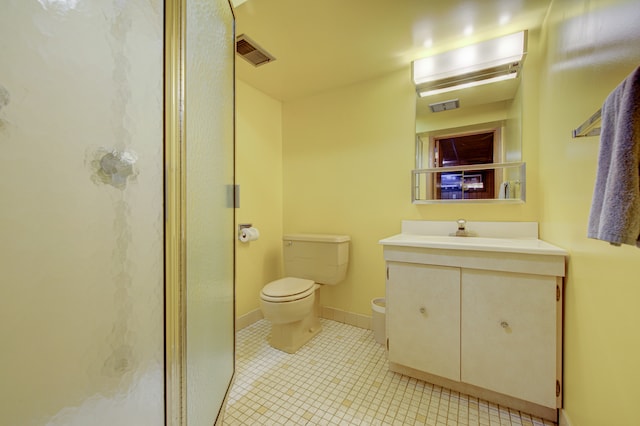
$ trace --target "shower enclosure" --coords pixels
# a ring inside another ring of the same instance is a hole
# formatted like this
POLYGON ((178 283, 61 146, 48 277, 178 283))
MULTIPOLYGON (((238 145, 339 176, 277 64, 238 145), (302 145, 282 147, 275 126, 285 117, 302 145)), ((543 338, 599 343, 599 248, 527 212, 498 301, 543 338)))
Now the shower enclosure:
POLYGON ((0 310, 0 398, 3 402, 0 425, 211 425, 217 420, 233 374, 234 341, 233 258, 234 230, 233 207, 234 98, 233 89, 234 34, 232 10, 227 0, 5 0, 0 15, 0 310))

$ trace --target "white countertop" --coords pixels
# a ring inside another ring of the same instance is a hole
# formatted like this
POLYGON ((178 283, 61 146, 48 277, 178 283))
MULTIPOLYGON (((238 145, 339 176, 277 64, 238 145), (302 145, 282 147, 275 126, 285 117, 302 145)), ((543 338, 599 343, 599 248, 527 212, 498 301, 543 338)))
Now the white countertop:
POLYGON ((460 237, 454 236, 432 235, 408 234, 402 233, 381 240, 378 242, 384 246, 396 246, 453 250, 462 250, 517 253, 547 255, 567 256, 569 254, 565 250, 541 240, 534 238, 501 238, 479 237, 460 237))

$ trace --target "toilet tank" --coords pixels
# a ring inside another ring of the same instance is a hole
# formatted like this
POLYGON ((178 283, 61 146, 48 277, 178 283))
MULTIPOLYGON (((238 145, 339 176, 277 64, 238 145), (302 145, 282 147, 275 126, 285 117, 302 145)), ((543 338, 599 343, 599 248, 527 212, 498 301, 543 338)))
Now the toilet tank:
POLYGON ((350 237, 346 235, 318 234, 288 234, 283 237, 284 246, 283 250, 284 264, 284 271, 287 276, 310 279, 321 284, 335 285, 345 279, 349 257, 349 245, 350 237))

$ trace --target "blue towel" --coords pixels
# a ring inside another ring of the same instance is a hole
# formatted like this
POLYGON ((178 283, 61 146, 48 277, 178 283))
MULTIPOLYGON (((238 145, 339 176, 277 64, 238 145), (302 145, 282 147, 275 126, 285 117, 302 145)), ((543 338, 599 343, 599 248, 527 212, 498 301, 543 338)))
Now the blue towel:
POLYGON ((632 73, 607 97, 602 108, 600 147, 594 192, 588 227, 588 237, 606 241, 614 245, 626 244, 640 246, 640 66, 632 73))

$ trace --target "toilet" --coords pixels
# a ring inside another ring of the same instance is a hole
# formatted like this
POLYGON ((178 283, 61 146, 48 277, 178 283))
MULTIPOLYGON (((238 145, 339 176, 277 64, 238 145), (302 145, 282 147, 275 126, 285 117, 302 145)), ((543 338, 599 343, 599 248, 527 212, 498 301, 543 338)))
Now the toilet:
POLYGON ((347 271, 350 237, 345 235, 317 234, 288 234, 283 237, 283 253, 285 277, 266 284, 260 292, 261 308, 265 319, 271 322, 271 331, 267 341, 272 347, 288 353, 294 353, 321 330, 320 317, 319 292, 321 285, 335 285, 344 280, 347 271))

